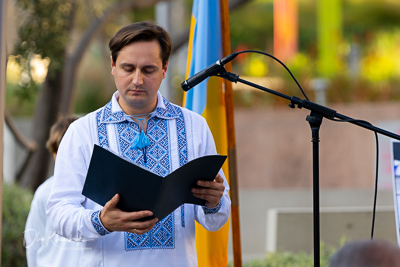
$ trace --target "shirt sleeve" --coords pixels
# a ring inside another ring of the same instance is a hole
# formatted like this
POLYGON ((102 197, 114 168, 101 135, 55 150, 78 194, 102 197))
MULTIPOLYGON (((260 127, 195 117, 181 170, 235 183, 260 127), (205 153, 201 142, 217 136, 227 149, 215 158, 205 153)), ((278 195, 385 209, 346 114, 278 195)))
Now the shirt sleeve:
POLYGON ((100 238, 102 235, 95 223, 93 214, 103 207, 87 199, 82 195, 82 191, 88 168, 93 148, 93 143, 89 126, 90 120, 87 115, 71 124, 62 139, 57 154, 54 172, 54 181, 46 207, 46 211, 50 225, 57 234, 74 241, 86 241, 100 238))
MULTIPOLYGON (((230 215, 231 205, 231 201, 229 195, 229 186, 222 169, 218 172, 224 180, 224 184, 225 188, 224 193, 217 206, 212 209, 202 206, 194 205, 195 211, 195 218, 204 228, 210 231, 218 231, 228 220, 230 215)), ((217 154, 215 143, 211 132, 205 119, 198 114, 194 114, 188 126, 192 128, 188 132, 193 141, 195 151, 193 155, 194 157, 198 157, 217 154)))
POLYGON ((33 267, 37 266, 37 257, 38 251, 42 245, 46 236, 46 220, 45 207, 48 196, 48 185, 49 179, 45 183, 38 187, 35 193, 31 203, 30 209, 26 223, 25 227, 24 236, 24 245, 26 249, 26 254, 28 266, 33 267))

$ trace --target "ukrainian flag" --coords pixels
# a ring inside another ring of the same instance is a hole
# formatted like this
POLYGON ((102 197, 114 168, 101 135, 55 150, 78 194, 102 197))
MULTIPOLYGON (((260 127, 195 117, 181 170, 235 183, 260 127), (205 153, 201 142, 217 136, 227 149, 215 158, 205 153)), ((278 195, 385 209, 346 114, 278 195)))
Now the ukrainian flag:
MULTIPOLYGON (((192 76, 222 58, 221 16, 220 11, 220 1, 216 0, 194 0, 193 3, 191 23, 188 53, 186 79, 192 76)), ((212 77, 204 81, 185 93, 184 98, 184 106, 189 109, 201 114, 207 121, 215 141, 218 153, 228 155, 227 133, 224 92, 223 87, 223 79, 216 77, 212 77)), ((218 232, 210 232, 206 230, 200 225, 196 223, 196 231, 197 253, 199 266, 227 266, 228 260, 227 252, 228 248, 229 226, 228 222, 218 232)), ((223 169, 228 181, 228 164, 225 163, 223 169)))

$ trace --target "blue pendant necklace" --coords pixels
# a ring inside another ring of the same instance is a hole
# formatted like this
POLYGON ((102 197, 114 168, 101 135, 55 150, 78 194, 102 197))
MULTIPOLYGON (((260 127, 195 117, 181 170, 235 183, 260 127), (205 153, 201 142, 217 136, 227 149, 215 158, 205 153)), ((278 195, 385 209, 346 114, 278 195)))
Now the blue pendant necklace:
POLYGON ((150 145, 150 141, 144 131, 144 127, 149 118, 152 116, 153 112, 150 113, 134 115, 130 115, 130 117, 134 120, 136 120, 139 126, 139 134, 137 134, 131 146, 131 149, 135 149, 137 148, 142 149, 150 145))

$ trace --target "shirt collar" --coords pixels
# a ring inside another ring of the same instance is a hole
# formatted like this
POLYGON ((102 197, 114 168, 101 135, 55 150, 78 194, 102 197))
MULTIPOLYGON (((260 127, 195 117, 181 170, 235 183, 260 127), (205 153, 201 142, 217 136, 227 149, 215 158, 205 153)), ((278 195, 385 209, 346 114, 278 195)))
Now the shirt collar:
MULTIPOLYGON (((129 119, 129 115, 125 114, 121 108, 118 102, 119 93, 117 90, 113 95, 111 100, 101 109, 100 123, 117 123, 122 122, 129 119)), ((179 117, 179 109, 177 106, 173 105, 169 102, 162 96, 160 92, 157 92, 157 106, 154 112, 153 116, 164 119, 173 119, 179 117)))

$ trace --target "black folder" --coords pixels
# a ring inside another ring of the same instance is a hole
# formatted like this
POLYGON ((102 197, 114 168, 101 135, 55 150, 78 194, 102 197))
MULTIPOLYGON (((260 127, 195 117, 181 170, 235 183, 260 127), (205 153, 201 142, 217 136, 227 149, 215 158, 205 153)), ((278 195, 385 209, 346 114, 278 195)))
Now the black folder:
POLYGON ((157 217, 160 221, 177 208, 184 203, 188 203, 200 205, 205 205, 205 200, 195 197, 191 191, 192 187, 197 187, 196 180, 205 180, 212 181, 218 173, 227 157, 222 155, 210 155, 197 158, 180 167, 165 177, 162 177, 132 163, 95 144, 82 194, 93 201, 103 206, 117 193, 120 195, 120 200, 117 206, 121 210, 129 212, 135 211, 148 210, 152 211, 154 215, 149 218, 157 217))

